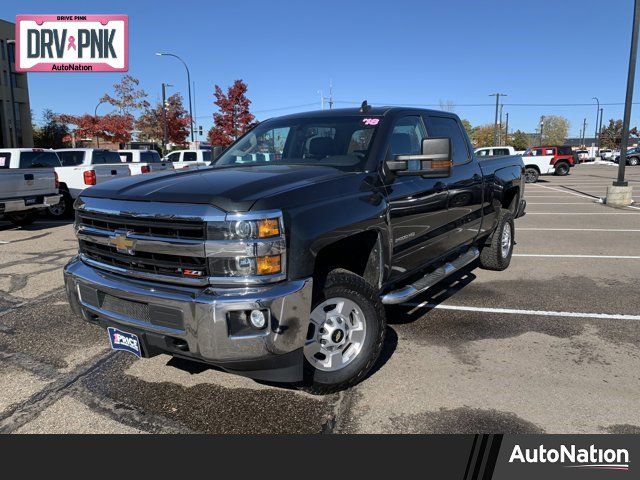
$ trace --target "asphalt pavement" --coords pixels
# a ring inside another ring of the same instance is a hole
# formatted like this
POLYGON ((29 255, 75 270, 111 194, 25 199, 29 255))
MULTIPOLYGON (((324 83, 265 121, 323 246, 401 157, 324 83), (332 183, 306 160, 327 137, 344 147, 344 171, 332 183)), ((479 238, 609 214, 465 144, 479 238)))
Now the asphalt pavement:
MULTIPOLYGON (((516 222, 516 247, 510 268, 502 273, 469 268, 407 304, 387 309, 389 324, 383 355, 369 377, 355 388, 334 395, 313 396, 292 388, 269 385, 166 356, 139 360, 125 353, 110 351, 106 333, 72 315, 63 292, 62 267, 77 248, 71 224, 45 219, 23 230, 0 220, 0 432, 31 433, 474 433, 640 433, 640 295, 640 208, 612 208, 595 202, 616 175, 616 167, 581 164, 564 177, 546 176, 526 189, 527 215, 516 222)), ((628 167, 628 178, 635 187, 634 198, 640 205, 640 167, 628 167)))

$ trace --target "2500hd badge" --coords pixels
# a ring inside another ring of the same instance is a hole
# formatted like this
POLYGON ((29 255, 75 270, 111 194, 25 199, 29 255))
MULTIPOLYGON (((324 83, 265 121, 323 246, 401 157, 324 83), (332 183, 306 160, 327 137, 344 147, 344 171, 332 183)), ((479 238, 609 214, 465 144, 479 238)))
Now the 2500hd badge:
POLYGON ((71 306, 78 315, 109 330, 112 347, 147 357, 163 354, 209 363, 229 371, 262 380, 299 383, 315 394, 345 389, 363 380, 377 360, 385 340, 387 305, 403 303, 423 293, 441 280, 475 261, 484 269, 503 270, 509 266, 514 244, 514 219, 524 214, 524 164, 518 155, 477 160, 460 119, 452 113, 401 107, 372 108, 365 103, 359 108, 301 113, 264 121, 236 141, 209 168, 144 178, 134 177, 113 180, 84 190, 76 203, 76 229, 80 252, 65 268, 65 282, 71 306))

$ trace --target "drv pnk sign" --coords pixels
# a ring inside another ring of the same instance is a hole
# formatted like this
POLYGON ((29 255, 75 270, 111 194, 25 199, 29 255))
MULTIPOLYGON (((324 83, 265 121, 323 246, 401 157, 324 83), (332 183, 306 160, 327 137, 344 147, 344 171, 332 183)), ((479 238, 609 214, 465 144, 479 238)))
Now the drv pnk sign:
POLYGON ((16 70, 20 72, 128 72, 128 15, 17 15, 16 20, 16 70))

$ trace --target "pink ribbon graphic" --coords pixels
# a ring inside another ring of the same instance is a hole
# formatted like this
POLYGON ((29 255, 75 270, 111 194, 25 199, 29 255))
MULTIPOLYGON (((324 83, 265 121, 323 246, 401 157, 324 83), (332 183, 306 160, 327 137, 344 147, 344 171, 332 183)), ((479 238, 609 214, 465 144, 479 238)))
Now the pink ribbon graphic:
POLYGON ((70 50, 72 48, 77 51, 77 49, 75 43, 75 38, 74 36, 70 36, 69 39, 68 46, 67 50, 70 50))

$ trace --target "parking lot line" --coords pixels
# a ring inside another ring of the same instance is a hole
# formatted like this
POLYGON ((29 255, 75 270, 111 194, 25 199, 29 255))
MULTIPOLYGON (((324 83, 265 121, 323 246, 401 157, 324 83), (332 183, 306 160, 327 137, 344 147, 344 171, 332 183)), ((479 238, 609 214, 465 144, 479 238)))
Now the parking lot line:
POLYGON ((451 310, 486 313, 514 314, 536 316, 568 317, 577 318, 587 318, 606 319, 640 321, 640 315, 614 314, 583 312, 551 311, 502 308, 484 307, 475 307, 455 305, 437 304, 428 303, 415 306, 417 307, 445 310, 451 310))
POLYGON ((591 204, 589 203, 591 202, 528 202, 527 205, 582 205, 582 206, 591 204))
POLYGON ((573 228, 548 228, 538 227, 540 228, 532 227, 517 227, 517 231, 573 231, 596 232, 640 232, 640 229, 603 229, 595 228, 591 229, 573 228))
POLYGON ((640 215, 640 213, 632 212, 622 213, 624 212, 526 212, 526 215, 640 215))
POLYGON ((532 186, 547 189, 558 192, 566 194, 571 195, 587 198, 594 198, 594 197, 590 195, 580 194, 575 192, 569 191, 564 190, 552 187, 540 185, 538 184, 532 184, 532 186))
POLYGON ((518 257, 534 257, 557 258, 580 258, 603 259, 640 259, 640 256, 624 256, 604 255, 570 254, 515 254, 515 253, 511 256, 518 257))

